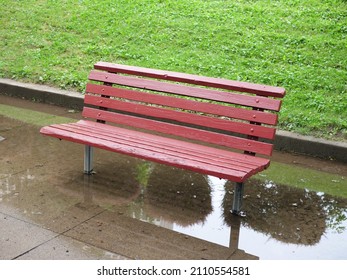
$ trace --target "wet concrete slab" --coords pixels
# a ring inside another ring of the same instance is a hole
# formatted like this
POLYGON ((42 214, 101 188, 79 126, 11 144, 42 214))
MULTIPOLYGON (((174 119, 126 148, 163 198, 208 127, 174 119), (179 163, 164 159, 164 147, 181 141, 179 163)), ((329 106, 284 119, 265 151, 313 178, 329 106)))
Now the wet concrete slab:
POLYGON ((107 248, 134 259, 226 259, 233 258, 236 250, 239 258, 248 259, 253 259, 254 257, 239 250, 217 245, 213 243, 175 232, 164 227, 156 226, 150 223, 140 221, 126 216, 120 211, 114 213, 108 211, 101 214, 68 232, 67 235, 94 245, 101 248, 107 248))
POLYGON ((129 258, 104 250, 65 236, 58 236, 33 249, 17 258, 17 260, 67 260, 65 259, 74 260, 125 260, 129 258))
POLYGON ((0 213, 0 221, 1 235, 0 240, 1 246, 0 255, 0 259, 12 259, 54 238, 57 234, 53 232, 46 230, 41 227, 32 224, 28 222, 17 219, 5 214, 0 213))
MULTIPOLYGON (((1 217, 0 238, 0 259, 123 259, 298 259, 346 259, 347 217, 347 201, 342 192, 340 197, 317 191, 310 191, 309 178, 302 177, 304 187, 291 185, 294 181, 285 179, 296 170, 308 170, 316 176, 329 177, 329 183, 342 189, 347 187, 347 168, 345 164, 276 152, 273 158, 284 176, 275 176, 270 173, 249 180, 246 185, 244 204, 247 216, 241 219, 231 215, 229 211, 233 193, 232 183, 212 177, 148 162, 100 150, 95 151, 95 175, 83 175, 83 146, 39 135, 39 125, 11 117, 2 115, 0 110, 0 135, 6 139, 0 142, 0 213, 1 217), (24 237, 32 234, 37 235, 37 240, 24 237), (18 238, 9 241, 18 232, 18 238)), ((18 105, 14 99, 0 100, 8 105, 40 112, 71 116, 65 108, 35 104, 21 100, 18 105)), ((74 118, 79 114, 73 113, 74 118)))

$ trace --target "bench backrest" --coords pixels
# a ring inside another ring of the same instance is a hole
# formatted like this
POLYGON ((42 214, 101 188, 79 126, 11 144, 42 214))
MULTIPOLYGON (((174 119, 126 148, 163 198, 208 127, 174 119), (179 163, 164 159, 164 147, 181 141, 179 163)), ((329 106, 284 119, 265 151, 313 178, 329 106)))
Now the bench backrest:
POLYGON ((89 76, 89 80, 100 83, 88 83, 86 88, 85 105, 83 112, 84 117, 95 119, 100 122, 109 122, 186 138, 224 146, 251 154, 272 155, 272 141, 275 136, 275 126, 278 120, 277 113, 281 106, 281 99, 285 94, 285 90, 282 88, 216 78, 212 78, 195 75, 101 62, 97 62, 89 76))

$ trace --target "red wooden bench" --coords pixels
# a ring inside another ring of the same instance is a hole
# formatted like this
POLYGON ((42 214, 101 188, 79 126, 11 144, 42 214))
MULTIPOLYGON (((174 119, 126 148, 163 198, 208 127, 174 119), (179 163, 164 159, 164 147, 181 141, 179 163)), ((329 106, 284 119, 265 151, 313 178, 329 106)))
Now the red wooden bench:
POLYGON ((272 153, 275 134, 275 126, 278 120, 277 112, 281 109, 281 98, 286 94, 283 88, 173 72, 101 62, 97 62, 88 79, 94 82, 87 83, 82 116, 86 118, 75 123, 50 125, 39 130, 43 134, 85 145, 84 172, 90 175, 93 169, 93 147, 99 148, 185 169, 230 180, 236 182, 232 213, 240 214, 245 179, 267 168, 270 163, 269 157, 272 153))

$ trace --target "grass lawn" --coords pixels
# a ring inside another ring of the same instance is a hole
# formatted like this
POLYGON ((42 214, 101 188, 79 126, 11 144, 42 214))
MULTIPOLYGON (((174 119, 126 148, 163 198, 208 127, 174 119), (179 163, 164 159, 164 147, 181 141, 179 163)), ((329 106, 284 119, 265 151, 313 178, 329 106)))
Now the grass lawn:
POLYGON ((64 1, 42 0, 13 1, 2 0, 0 11, 0 77, 45 84, 83 92, 88 73, 98 60, 205 75, 285 87, 287 92, 280 115, 281 129, 347 141, 347 0, 280 0, 274 1, 258 0, 211 0, 207 1, 187 0, 119 0, 115 1, 79 0, 64 1))

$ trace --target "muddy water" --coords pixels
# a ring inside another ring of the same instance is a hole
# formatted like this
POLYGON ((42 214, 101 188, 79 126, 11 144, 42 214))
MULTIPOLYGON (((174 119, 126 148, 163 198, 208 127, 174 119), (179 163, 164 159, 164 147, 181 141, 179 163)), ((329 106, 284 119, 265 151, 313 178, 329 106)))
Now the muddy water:
MULTIPOLYGON (((103 151, 96 150, 95 168, 97 173, 92 176, 81 175, 83 163, 83 149, 78 145, 44 137, 38 133, 38 127, 0 116, 0 212, 21 218, 61 233, 78 225, 82 219, 86 220, 105 212, 116 213, 155 225, 227 248, 232 252, 243 249, 251 258, 268 259, 347 259, 347 199, 275 182, 260 178, 248 180, 245 191, 244 208, 247 217, 238 218, 231 215, 229 211, 233 193, 233 183, 224 180, 147 162, 103 151)), ((343 181, 346 176, 346 166, 333 162, 277 153, 274 157, 275 161, 302 166, 318 171, 324 171, 323 176, 328 172, 339 175, 343 181)), ((343 186, 347 188, 346 180, 343 186)))

